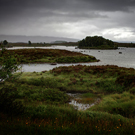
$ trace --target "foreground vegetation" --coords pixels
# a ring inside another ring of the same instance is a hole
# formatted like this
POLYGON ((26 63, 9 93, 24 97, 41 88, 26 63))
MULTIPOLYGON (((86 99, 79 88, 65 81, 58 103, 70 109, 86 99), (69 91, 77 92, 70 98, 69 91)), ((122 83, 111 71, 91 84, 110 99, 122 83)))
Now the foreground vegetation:
MULTIPOLYGON (((12 56, 16 57, 18 62, 23 63, 71 63, 88 62, 94 62, 98 61, 95 57, 87 55, 85 55, 81 53, 68 51, 66 50, 50 49, 18 49, 16 50, 6 50, 6 51, 2 53, 4 54, 0 56, 0 60, 4 57, 12 56), (20 57, 17 57, 18 56, 20 57)), ((1 50, 0 52, 1 54, 1 50)))
POLYGON ((135 134, 135 70, 131 68, 130 69, 114 66, 88 66, 76 65, 78 66, 60 67, 55 68, 50 71, 37 72, 29 73, 23 73, 18 76, 19 72, 15 74, 14 77, 0 84, 0 127, 1 134, 9 134, 13 135, 17 134, 21 135, 26 134, 72 134, 76 135, 80 134, 105 135, 120 135, 135 134), (90 103, 94 101, 94 99, 98 98, 102 99, 98 103, 98 104, 90 108, 85 111, 80 111, 76 110, 73 106, 68 104, 68 101, 72 98, 66 94, 67 92, 76 93, 82 93, 81 98, 81 102, 86 103, 90 103))

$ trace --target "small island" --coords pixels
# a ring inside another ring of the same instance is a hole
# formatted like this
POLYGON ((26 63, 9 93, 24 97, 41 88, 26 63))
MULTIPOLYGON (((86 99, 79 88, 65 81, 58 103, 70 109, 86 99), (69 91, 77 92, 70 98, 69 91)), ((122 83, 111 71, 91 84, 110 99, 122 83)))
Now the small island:
POLYGON ((118 47, 116 43, 108 39, 106 39, 101 36, 96 36, 90 37, 92 36, 87 36, 86 38, 81 40, 80 42, 79 40, 78 48, 83 49, 117 49, 118 47))
MULTIPOLYGON (((53 49, 19 49, 15 50, 6 50, 4 53, 5 58, 7 56, 12 56, 16 57, 18 62, 23 63, 74 63, 91 62, 96 62, 100 61, 98 60, 93 56, 87 55, 77 52, 73 52, 65 50, 53 49)), ((2 58, 0 55, 0 59, 2 58)))

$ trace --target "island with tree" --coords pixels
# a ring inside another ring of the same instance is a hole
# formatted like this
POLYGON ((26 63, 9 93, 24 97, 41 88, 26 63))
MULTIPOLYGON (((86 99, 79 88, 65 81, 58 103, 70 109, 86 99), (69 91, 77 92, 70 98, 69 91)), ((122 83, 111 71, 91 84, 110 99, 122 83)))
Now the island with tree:
POLYGON ((117 49, 117 44, 114 42, 108 39, 106 39, 101 36, 96 36, 90 37, 92 36, 87 36, 86 38, 81 40, 82 41, 79 41, 78 47, 81 49, 117 49))

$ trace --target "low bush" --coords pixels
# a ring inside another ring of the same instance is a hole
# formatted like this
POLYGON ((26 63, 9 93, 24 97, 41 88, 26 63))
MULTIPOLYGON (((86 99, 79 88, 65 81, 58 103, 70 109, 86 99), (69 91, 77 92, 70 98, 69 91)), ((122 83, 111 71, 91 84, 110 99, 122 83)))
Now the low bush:
POLYGON ((121 75, 117 78, 116 83, 121 85, 127 88, 128 88, 135 85, 135 75, 133 74, 123 74, 121 75))

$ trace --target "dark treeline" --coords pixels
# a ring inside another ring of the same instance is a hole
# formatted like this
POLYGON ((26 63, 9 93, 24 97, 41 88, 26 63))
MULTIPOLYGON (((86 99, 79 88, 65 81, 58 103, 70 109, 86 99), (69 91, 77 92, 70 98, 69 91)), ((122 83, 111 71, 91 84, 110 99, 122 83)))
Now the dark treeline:
POLYGON ((46 42, 42 43, 43 42, 38 43, 34 43, 30 41, 31 42, 25 43, 8 43, 8 45, 6 45, 7 47, 10 46, 10 47, 13 46, 11 47, 15 46, 14 47, 18 46, 23 47, 28 47, 26 46, 33 47, 34 45, 34 47, 38 46, 36 47, 40 46, 44 47, 54 45, 59 45, 72 46, 78 46, 78 42, 72 42, 58 43, 44 43, 46 42))
POLYGON ((117 43, 118 47, 135 47, 135 43, 117 43))
POLYGON ((87 36, 86 38, 80 41, 79 42, 79 48, 115 48, 116 46, 116 44, 112 41, 108 39, 106 39, 101 36, 96 36, 90 37, 92 36, 87 36))

